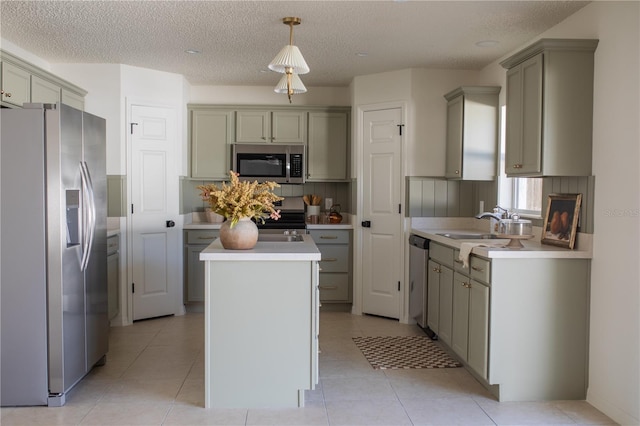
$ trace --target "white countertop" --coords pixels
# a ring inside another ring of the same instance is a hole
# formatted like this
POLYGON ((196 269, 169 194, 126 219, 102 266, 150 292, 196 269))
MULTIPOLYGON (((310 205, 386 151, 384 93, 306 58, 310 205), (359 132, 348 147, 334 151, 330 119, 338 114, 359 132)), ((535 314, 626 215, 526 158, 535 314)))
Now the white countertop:
POLYGON ((421 236, 435 242, 459 249, 463 243, 478 244, 487 245, 485 246, 474 246, 471 253, 488 258, 555 258, 592 259, 592 251, 577 249, 572 250, 556 246, 541 244, 540 240, 535 238, 521 241, 523 248, 510 248, 502 247, 510 241, 507 239, 475 239, 461 240, 449 238, 438 234, 441 233, 448 233, 483 234, 484 232, 474 229, 438 229, 412 228, 411 233, 421 236))
POLYGON ((230 260, 239 261, 321 261, 321 254, 310 235, 302 235, 304 241, 300 242, 265 242, 259 241, 253 249, 249 250, 227 250, 223 248, 218 238, 200 253, 200 261, 226 261, 230 260))

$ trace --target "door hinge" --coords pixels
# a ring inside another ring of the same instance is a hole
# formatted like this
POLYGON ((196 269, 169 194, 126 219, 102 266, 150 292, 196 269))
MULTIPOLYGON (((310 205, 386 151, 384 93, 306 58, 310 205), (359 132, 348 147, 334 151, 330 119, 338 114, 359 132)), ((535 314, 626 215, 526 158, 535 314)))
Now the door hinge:
POLYGON ((135 213, 134 212, 134 206, 135 205, 131 204, 131 214, 135 213))
POLYGON ((130 123, 130 133, 133 134, 133 127, 134 125, 138 125, 139 124, 135 122, 131 122, 133 123, 130 123))
POLYGON ((135 293, 135 283, 132 283, 132 293, 135 293))
POLYGON ((401 282, 399 281, 398 280, 398 285, 397 290, 400 291, 401 282))
POLYGON ((403 130, 404 124, 398 124, 397 126, 399 129, 399 135, 402 136, 402 132, 403 130))
POLYGON ((401 210, 401 204, 398 204, 398 213, 401 214, 402 213, 401 210))

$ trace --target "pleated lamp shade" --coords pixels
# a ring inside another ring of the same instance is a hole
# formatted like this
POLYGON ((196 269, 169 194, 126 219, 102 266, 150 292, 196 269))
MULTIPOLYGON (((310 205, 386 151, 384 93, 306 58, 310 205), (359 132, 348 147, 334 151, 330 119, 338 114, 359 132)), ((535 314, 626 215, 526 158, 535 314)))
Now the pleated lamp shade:
POLYGON ((281 49, 281 50, 271 62, 268 66, 269 69, 281 73, 286 73, 289 67, 294 74, 307 74, 310 70, 298 47, 294 45, 287 45, 281 49))
POLYGON ((291 77, 291 84, 292 94, 299 94, 308 92, 306 88, 297 74, 285 74, 282 77, 276 87, 275 86, 274 92, 281 94, 289 94, 288 90, 287 79, 288 75, 292 76, 291 77))

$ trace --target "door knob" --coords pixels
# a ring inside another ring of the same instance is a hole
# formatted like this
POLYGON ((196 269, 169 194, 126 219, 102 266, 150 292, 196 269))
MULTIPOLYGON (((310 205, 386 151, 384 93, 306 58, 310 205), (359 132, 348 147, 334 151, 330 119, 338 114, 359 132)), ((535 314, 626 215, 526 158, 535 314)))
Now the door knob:
POLYGON ((172 220, 167 220, 166 223, 166 227, 169 228, 175 227, 175 222, 172 220))
POLYGON ((371 227, 371 222, 367 220, 368 221, 362 221, 362 227, 369 228, 371 227))

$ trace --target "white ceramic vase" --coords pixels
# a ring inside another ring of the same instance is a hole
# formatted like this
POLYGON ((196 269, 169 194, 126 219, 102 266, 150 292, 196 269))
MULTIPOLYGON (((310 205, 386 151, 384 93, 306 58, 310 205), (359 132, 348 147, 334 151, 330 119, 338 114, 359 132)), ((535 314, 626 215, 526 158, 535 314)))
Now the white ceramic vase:
POLYGON ((242 218, 231 228, 231 220, 224 221, 220 228, 220 238, 222 245, 225 249, 236 250, 244 250, 251 249, 256 245, 258 238, 258 229, 255 223, 249 218, 242 218))

